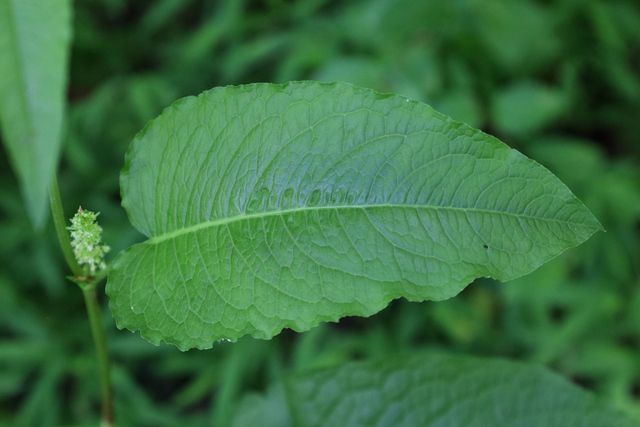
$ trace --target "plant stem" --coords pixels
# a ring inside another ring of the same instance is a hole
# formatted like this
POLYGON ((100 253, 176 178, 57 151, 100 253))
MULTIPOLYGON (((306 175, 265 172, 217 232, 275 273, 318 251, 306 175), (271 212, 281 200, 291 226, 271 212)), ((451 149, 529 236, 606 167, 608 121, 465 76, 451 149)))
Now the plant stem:
POLYGON ((78 264, 74 255, 66 225, 66 218, 63 211, 61 199, 56 176, 53 176, 49 189, 50 203, 55 227, 58 239, 66 261, 72 271, 74 276, 77 277, 84 275, 82 269, 78 264))
POLYGON ((97 298, 96 287, 95 283, 78 282, 79 286, 82 288, 89 318, 99 365, 102 394, 102 421, 101 425, 104 427, 110 427, 114 425, 113 396, 113 389, 111 380, 109 356, 106 341, 106 336, 101 314, 100 306, 97 298))
POLYGON ((93 277, 93 278, 92 282, 97 284, 98 283, 103 279, 107 277, 112 268, 113 264, 113 262, 111 262, 107 264, 105 269, 99 270, 93 277))
POLYGON ((114 423, 113 396, 113 390, 111 379, 109 358, 106 341, 106 334, 102 320, 100 306, 97 298, 96 285, 106 274, 85 280, 78 280, 85 275, 83 270, 78 264, 72 249, 69 235, 66 225, 66 219, 63 209, 57 179, 54 175, 49 190, 51 208, 58 239, 68 266, 72 271, 78 285, 82 289, 87 310, 99 365, 102 394, 102 427, 113 427, 114 423))

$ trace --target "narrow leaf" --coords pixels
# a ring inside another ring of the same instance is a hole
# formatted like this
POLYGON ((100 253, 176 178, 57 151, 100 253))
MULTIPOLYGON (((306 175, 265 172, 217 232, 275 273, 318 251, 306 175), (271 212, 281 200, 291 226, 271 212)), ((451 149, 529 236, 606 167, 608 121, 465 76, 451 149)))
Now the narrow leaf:
POLYGON ((66 90, 66 77, 68 53, 71 36, 71 6, 69 0, 0 0, 0 82, 0 126, 15 171, 20 180, 25 201, 32 222, 37 228, 44 223, 47 211, 47 192, 50 181, 55 171, 59 157, 66 90))
POLYGON ((106 286, 118 326, 138 330, 154 344, 164 340, 184 349, 192 347, 209 348, 217 339, 235 340, 245 334, 268 339, 286 327, 303 332, 322 321, 335 321, 346 315, 368 316, 384 308, 390 300, 401 297, 414 301, 441 300, 456 295, 475 278, 488 275, 505 281, 526 274, 571 246, 577 245, 601 228, 599 223, 563 184, 546 169, 492 137, 433 111, 429 106, 395 95, 387 95, 341 83, 296 82, 283 85, 261 84, 216 89, 178 101, 139 133, 131 144, 121 176, 123 204, 133 225, 150 238, 118 255, 106 286))
POLYGON ((527 426, 562 427, 566 426, 597 427, 629 427, 637 425, 630 418, 588 392, 574 385, 543 367, 501 360, 481 359, 460 355, 419 353, 386 361, 352 363, 310 374, 291 377, 287 383, 287 397, 295 426, 306 427, 346 425, 355 427, 362 426, 424 427, 457 426, 474 427, 497 426, 523 427, 527 426))

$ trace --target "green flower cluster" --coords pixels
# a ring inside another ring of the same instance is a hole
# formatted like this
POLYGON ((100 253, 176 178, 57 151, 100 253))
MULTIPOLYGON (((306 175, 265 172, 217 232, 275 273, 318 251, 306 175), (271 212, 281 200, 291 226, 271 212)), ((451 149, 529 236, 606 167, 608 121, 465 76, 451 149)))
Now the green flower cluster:
POLYGON ((88 266, 89 270, 89 274, 93 276, 98 271, 106 268, 106 264, 104 260, 104 255, 110 250, 110 246, 101 245, 101 238, 102 229, 96 222, 97 216, 100 214, 85 210, 80 207, 78 211, 71 220, 72 226, 67 229, 71 231, 71 236, 72 240, 71 244, 77 261, 81 266, 88 266))

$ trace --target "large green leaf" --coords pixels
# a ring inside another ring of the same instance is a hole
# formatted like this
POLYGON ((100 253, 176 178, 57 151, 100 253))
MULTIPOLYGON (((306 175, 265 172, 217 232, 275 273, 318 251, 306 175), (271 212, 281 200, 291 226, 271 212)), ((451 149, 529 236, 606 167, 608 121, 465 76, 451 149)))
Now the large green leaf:
POLYGON ((480 427, 493 426, 524 427, 561 427, 570 426, 593 427, 629 427, 639 425, 608 404, 544 368, 505 360, 480 359, 468 356, 430 353, 418 354, 383 361, 353 363, 309 374, 292 377, 287 383, 287 397, 295 425, 300 427, 341 426, 439 427, 450 426, 480 427))
POLYGON ((71 34, 71 5, 69 0, 0 0, 0 123, 11 160, 20 181, 28 212, 34 225, 41 226, 46 218, 48 186, 57 166, 61 144, 61 137, 66 91, 66 67, 71 34))
POLYGON ((207 348, 220 339, 234 340, 245 334, 267 339, 287 327, 299 331, 349 315, 368 316, 384 308, 391 299, 402 297, 415 301, 445 299, 456 295, 477 276, 491 276, 505 281, 526 274, 569 247, 582 243, 601 225, 562 183, 543 167, 490 136, 441 115, 425 104, 341 83, 296 82, 283 85, 263 84, 220 88, 180 100, 147 126, 132 142, 121 177, 123 204, 133 225, 150 239, 118 254, 106 288, 118 326, 136 330, 153 343, 165 340, 183 349, 192 347, 207 348))

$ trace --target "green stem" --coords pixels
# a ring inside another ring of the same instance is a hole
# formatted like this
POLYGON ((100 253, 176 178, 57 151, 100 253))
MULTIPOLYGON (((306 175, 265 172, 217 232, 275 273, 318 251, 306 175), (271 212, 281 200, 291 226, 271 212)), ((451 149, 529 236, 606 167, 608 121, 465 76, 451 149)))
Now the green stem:
POLYGON ((106 268, 99 271, 93 276, 92 282, 97 284, 98 283, 103 279, 107 277, 112 268, 112 266, 113 262, 111 262, 107 264, 106 268))
POLYGON ((68 266, 72 271, 77 283, 83 292, 98 360, 102 393, 102 427, 114 427, 113 390, 111 379, 109 357, 107 347, 105 330, 102 320, 100 306, 97 298, 96 285, 106 274, 98 275, 94 278, 85 279, 83 270, 77 262, 71 244, 56 177, 54 175, 49 190, 51 208, 58 239, 68 266), (80 280, 81 276, 85 280, 80 280))
POLYGON ((71 246, 69 234, 66 225, 66 218, 63 211, 61 199, 56 176, 54 175, 50 185, 49 192, 52 214, 58 239, 66 261, 72 272, 75 277, 79 277, 83 275, 83 271, 77 262, 71 246))
POLYGON ((113 395, 113 389, 111 380, 109 356, 107 348, 105 329, 102 320, 100 306, 97 298, 96 287, 95 283, 78 282, 79 286, 82 288, 86 305, 99 364, 102 395, 102 421, 101 426, 106 427, 114 426, 113 395))

